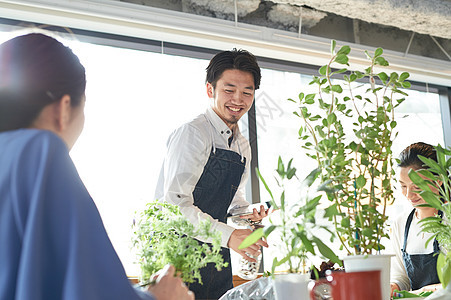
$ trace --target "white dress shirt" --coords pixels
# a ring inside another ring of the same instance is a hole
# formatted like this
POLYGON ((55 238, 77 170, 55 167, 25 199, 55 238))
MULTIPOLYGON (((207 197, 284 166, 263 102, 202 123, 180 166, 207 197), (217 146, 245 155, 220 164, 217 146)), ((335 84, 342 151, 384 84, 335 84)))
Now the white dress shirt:
POLYGON ((246 159, 245 169, 238 189, 229 207, 249 205, 245 198, 245 185, 248 178, 251 155, 249 143, 241 134, 237 125, 234 134, 229 128, 219 116, 214 112, 212 108, 208 108, 206 112, 175 130, 170 136, 167 143, 167 154, 160 175, 156 191, 155 198, 179 206, 182 213, 189 221, 195 225, 201 220, 210 220, 212 224, 212 229, 216 229, 222 233, 221 247, 226 247, 231 234, 235 228, 217 220, 202 211, 194 204, 193 191, 200 177, 209 158, 211 151, 217 148, 230 150, 236 152, 246 159), (228 140, 233 133, 233 140, 229 147, 228 140))
MULTIPOLYGON (((391 239, 395 255, 392 259, 391 265, 391 278, 390 282, 398 284, 401 290, 410 290, 411 288, 409 279, 405 267, 401 251, 404 241, 404 234, 406 222, 411 210, 409 209, 396 219, 394 223, 391 235, 391 239)), ((433 234, 431 233, 425 233, 421 232, 421 227, 419 223, 419 219, 414 215, 410 226, 406 249, 407 254, 428 254, 433 252, 433 240, 430 241, 427 247, 425 246, 426 242, 433 234)))

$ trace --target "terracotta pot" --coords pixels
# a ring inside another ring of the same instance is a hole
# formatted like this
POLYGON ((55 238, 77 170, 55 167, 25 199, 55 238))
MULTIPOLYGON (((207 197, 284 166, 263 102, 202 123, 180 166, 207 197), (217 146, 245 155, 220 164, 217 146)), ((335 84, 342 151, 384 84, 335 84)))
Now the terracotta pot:
POLYGON ((349 273, 345 272, 335 272, 329 273, 325 279, 316 281, 310 292, 310 300, 325 299, 331 296, 335 300, 382 300, 380 277, 381 270, 377 270, 375 271, 371 271, 353 272, 349 273))

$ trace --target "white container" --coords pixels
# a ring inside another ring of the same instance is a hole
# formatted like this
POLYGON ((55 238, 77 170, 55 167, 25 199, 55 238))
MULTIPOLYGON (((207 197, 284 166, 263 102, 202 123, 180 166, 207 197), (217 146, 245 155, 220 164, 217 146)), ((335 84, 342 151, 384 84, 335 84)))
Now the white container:
POLYGON ((381 270, 381 293, 384 300, 390 300, 391 296, 390 279, 390 271, 391 257, 394 255, 358 255, 354 256, 348 256, 343 258, 344 266, 346 272, 370 271, 377 270, 381 270))
POLYGON ((273 280, 273 284, 275 295, 275 300, 309 300, 309 292, 308 287, 310 276, 309 274, 288 273, 290 274, 276 274, 273 280))
POLYGON ((251 262, 247 260, 240 256, 239 263, 238 271, 237 275, 241 278, 247 280, 253 280, 257 278, 260 265, 262 256, 261 255, 255 256, 252 255, 248 253, 246 253, 247 255, 256 260, 256 262, 251 262))
POLYGON ((436 291, 426 298, 424 299, 429 300, 450 300, 451 298, 451 282, 450 282, 445 289, 440 289, 436 291))

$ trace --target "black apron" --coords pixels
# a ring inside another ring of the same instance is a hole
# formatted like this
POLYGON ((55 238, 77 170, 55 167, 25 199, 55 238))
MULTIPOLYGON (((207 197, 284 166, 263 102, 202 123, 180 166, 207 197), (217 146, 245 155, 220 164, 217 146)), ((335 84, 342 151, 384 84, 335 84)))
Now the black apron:
MULTIPOLYGON (((410 283, 412 290, 416 290, 421 288, 427 285, 440 283, 437 273, 437 260, 439 251, 439 245, 436 239, 434 239, 433 252, 428 254, 408 254, 406 251, 406 247, 408 235, 410 227, 415 211, 415 209, 413 209, 408 218, 405 226, 404 239, 403 249, 401 249, 404 263, 410 283)), ((438 211, 439 216, 442 217, 443 214, 442 211, 438 211)))
MULTIPOLYGON (((225 223, 228 209, 241 181, 241 178, 245 168, 246 158, 241 161, 241 155, 227 149, 217 149, 211 151, 210 156, 205 166, 202 174, 193 192, 194 201, 194 205, 213 218, 225 223)), ((226 248, 221 248, 221 253, 225 262, 229 263, 228 267, 218 272, 212 262, 200 270, 203 286, 196 282, 189 285, 189 289, 193 291, 197 300, 204 299, 218 299, 230 289, 233 288, 233 281, 231 268, 230 251, 226 248)))

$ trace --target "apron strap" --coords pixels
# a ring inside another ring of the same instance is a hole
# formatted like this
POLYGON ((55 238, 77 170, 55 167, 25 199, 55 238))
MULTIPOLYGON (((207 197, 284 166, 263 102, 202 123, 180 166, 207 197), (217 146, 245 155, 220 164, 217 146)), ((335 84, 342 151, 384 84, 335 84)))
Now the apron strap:
POLYGON ((403 250, 405 251, 406 249, 407 240, 411 223, 415 212, 415 209, 413 209, 411 213, 409 215, 406 222, 404 236, 403 250))

